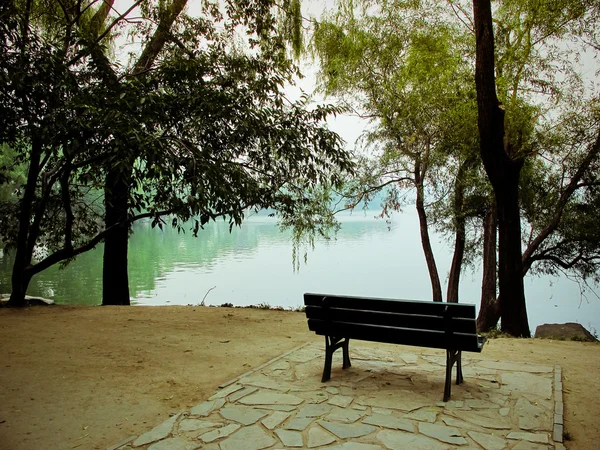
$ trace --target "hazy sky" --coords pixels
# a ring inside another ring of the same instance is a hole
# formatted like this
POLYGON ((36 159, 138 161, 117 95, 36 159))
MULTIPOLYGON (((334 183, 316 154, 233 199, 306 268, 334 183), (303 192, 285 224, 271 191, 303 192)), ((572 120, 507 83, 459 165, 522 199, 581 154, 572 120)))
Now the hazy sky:
MULTIPOLYGON (((339 116, 328 121, 330 128, 337 132, 346 142, 348 148, 354 148, 354 144, 368 124, 365 120, 356 117, 346 116, 339 116)), ((298 99, 302 92, 313 94, 316 84, 316 65, 307 59, 300 64, 305 78, 296 82, 296 86, 287 88, 288 97, 292 100, 298 99)), ((598 59, 593 57, 599 53, 590 51, 583 55, 581 67, 583 76, 588 80, 588 84, 596 84, 595 93, 598 89, 600 65, 598 59)), ((319 17, 325 9, 332 9, 335 5, 335 0, 302 0, 303 17, 319 17)), ((123 37, 117 41, 118 48, 117 53, 122 55, 125 60, 127 52, 136 51, 140 45, 129 42, 123 37)), ((115 0, 114 10, 123 13, 133 4, 133 0, 115 0)), ((202 0, 189 0, 187 10, 192 16, 199 6, 202 0)), ((311 98, 317 103, 328 102, 335 103, 335 99, 324 99, 319 94, 314 94, 311 98)), ((135 10, 130 16, 136 16, 135 10)))

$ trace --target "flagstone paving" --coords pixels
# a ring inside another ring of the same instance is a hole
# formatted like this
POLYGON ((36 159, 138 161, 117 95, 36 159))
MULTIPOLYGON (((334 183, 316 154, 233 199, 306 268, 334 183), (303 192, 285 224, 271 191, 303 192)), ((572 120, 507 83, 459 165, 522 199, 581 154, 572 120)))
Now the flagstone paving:
POLYGON ((562 376, 560 367, 489 360, 463 353, 464 384, 452 386, 452 399, 445 403, 441 401, 445 376, 445 355, 416 348, 414 353, 399 351, 397 346, 368 347, 351 342, 352 367, 342 371, 341 352, 335 355, 331 381, 320 383, 324 354, 323 346, 313 343, 302 346, 224 385, 211 397, 188 411, 178 413, 153 429, 113 446, 108 450, 190 450, 201 449, 224 450, 295 449, 300 448, 354 450, 406 449, 454 449, 515 450, 562 449, 562 376))

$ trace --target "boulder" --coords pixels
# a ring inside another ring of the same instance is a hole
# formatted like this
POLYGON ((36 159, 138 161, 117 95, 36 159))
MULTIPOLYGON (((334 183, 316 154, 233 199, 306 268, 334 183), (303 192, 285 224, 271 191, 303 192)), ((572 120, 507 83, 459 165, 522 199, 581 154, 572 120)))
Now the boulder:
POLYGON ((595 337, 586 329, 581 324, 570 322, 572 323, 556 324, 545 324, 541 325, 536 328, 535 337, 538 338, 546 338, 560 340, 569 340, 589 342, 596 342, 599 340, 595 337))
MULTIPOLYGON (((46 306, 55 304, 54 300, 38 297, 29 296, 25 295, 25 302, 26 306, 46 306)), ((11 294, 0 294, 0 306, 4 306, 7 305, 11 294)))

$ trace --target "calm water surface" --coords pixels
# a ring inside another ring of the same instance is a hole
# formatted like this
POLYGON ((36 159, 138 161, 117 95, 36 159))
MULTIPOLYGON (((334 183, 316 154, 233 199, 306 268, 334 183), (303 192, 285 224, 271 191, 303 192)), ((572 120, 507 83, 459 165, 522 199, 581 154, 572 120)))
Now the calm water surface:
MULTIPOLYGON (((194 239, 190 233, 179 234, 173 229, 151 229, 149 222, 136 225, 130 241, 129 261, 130 291, 133 302, 140 305, 196 305, 204 300, 207 305, 230 303, 236 305, 265 304, 289 308, 301 305, 303 292, 315 292, 428 300, 432 296, 425 262, 420 243, 416 215, 407 212, 395 217, 391 223, 373 219, 373 213, 360 213, 343 218, 342 229, 335 240, 318 242, 314 250, 308 250, 308 262, 295 271, 292 262, 292 246, 287 233, 281 233, 273 220, 263 216, 249 217, 242 227, 229 232, 228 224, 220 222, 210 224, 194 239)), ((529 277, 525 281, 529 319, 533 331, 538 324, 573 321, 600 332, 600 300, 592 293, 582 297, 578 284, 563 278, 529 277)), ((101 299, 102 245, 95 250, 81 255, 64 269, 54 267, 35 276, 28 293, 54 299, 59 303, 97 305, 101 299)), ((478 303, 480 294, 481 270, 465 269, 461 282, 460 302, 478 303)), ((451 261, 450 245, 434 237, 434 249, 440 274, 445 278, 451 261)), ((11 256, 0 256, 0 293, 10 292, 11 256)))

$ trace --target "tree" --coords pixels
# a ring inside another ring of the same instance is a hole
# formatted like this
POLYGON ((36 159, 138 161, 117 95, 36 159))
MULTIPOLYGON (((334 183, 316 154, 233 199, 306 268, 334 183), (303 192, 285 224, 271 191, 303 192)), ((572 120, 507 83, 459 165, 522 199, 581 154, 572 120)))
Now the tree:
POLYGON ((481 155, 485 169, 494 190, 497 208, 499 235, 498 251, 499 255, 499 290, 502 301, 500 305, 502 318, 502 329, 512 336, 530 337, 526 308, 522 273, 521 230, 518 190, 523 157, 517 154, 514 146, 504 146, 504 113, 496 94, 494 51, 494 38, 490 0, 474 0, 473 5, 477 47, 476 60, 476 79, 478 110, 478 124, 480 136, 481 155))
MULTIPOLYGON (((3 225, 2 235, 16 250, 11 305, 21 305, 31 276, 55 263, 71 259, 117 232, 128 234, 131 223, 142 218, 152 218, 155 225, 163 226, 165 214, 172 214, 171 224, 183 230, 183 221, 192 220, 194 234, 210 219, 229 218, 231 226, 240 224, 248 207, 277 207, 285 215, 294 213, 304 202, 303 190, 318 184, 339 184, 341 172, 352 169, 349 156, 342 148, 340 138, 322 126, 324 119, 338 109, 326 106, 307 110, 305 102, 288 103, 281 87, 296 71, 285 57, 268 13, 272 3, 228 4, 230 18, 220 31, 208 16, 220 18, 218 10, 206 3, 206 17, 181 16, 181 22, 162 36, 162 49, 144 74, 126 68, 119 72, 119 64, 110 60, 102 46, 110 31, 127 18, 122 14, 103 28, 106 4, 94 11, 92 3, 82 11, 80 3, 66 4, 54 12, 52 33, 30 21, 32 1, 22 10, 13 5, 3 9, 2 46, 2 143, 10 144, 28 166, 27 182, 15 210, 20 217, 15 227, 3 225), (230 38, 237 25, 246 25, 250 44, 257 48, 249 55, 232 47, 230 38), (91 189, 101 193, 100 201, 107 210, 84 200, 91 189), (35 263, 32 250, 44 244, 49 254, 35 263)), ((162 3, 148 6, 144 14, 169 15, 162 3)), ((153 35, 144 25, 142 31, 153 49, 153 35)), ((139 60, 149 61, 144 50, 139 60)))
MULTIPOLYGON (((577 198, 590 184, 581 180, 590 176, 598 155, 595 136, 598 125, 596 119, 586 120, 585 111, 589 102, 585 97, 573 50, 566 45, 567 40, 578 41, 579 50, 598 39, 595 29, 599 12, 597 4, 588 2, 505 2, 495 11, 497 36, 495 40, 490 2, 474 1, 475 26, 477 33, 477 82, 480 132, 482 139, 482 157, 496 196, 499 221, 499 267, 500 289, 498 304, 486 300, 481 309, 486 328, 497 321, 497 311, 502 316, 502 330, 514 335, 529 336, 522 279, 535 261, 560 262, 559 254, 549 255, 560 248, 551 244, 558 236, 559 225, 570 201, 578 204, 577 198), (525 216, 529 221, 525 252, 521 255, 521 238, 519 204, 528 196, 537 198, 539 205, 546 205, 548 209, 529 207, 525 216), (576 115, 575 122, 586 122, 593 127, 591 133, 572 133, 563 125, 572 121, 576 115), (532 181, 546 179, 545 187, 532 196, 532 181), (551 134, 556 145, 551 149, 546 134, 551 134), (541 249, 543 241, 546 254, 538 253, 539 259, 532 256, 541 249), (527 176, 520 184, 522 169, 527 176), (544 164, 542 157, 554 161, 544 164), (573 109, 579 109, 581 114, 573 114, 573 109)), ((578 256, 589 262, 596 260, 597 249, 593 249, 588 238, 582 233, 580 242, 586 250, 578 256)), ((574 265, 562 264, 572 269, 574 265)))
POLYGON ((374 130, 369 133, 368 142, 383 149, 373 158, 363 158, 363 177, 343 194, 350 199, 347 207, 354 207, 378 191, 388 189, 389 194, 384 204, 384 214, 400 208, 407 190, 414 189, 414 200, 419 219, 422 245, 431 281, 433 301, 441 301, 443 297, 440 280, 430 241, 430 203, 441 202, 443 198, 453 198, 452 206, 444 211, 452 218, 450 228, 454 233, 456 245, 448 289, 448 301, 458 301, 458 286, 465 248, 465 225, 467 218, 466 181, 478 168, 478 160, 474 151, 476 142, 470 126, 475 95, 470 80, 471 68, 464 56, 469 54, 471 37, 446 18, 442 9, 434 3, 421 4, 421 9, 402 3, 361 3, 357 6, 352 2, 340 1, 335 15, 326 18, 315 26, 314 49, 320 64, 323 90, 326 94, 338 96, 346 105, 374 123, 374 130))

